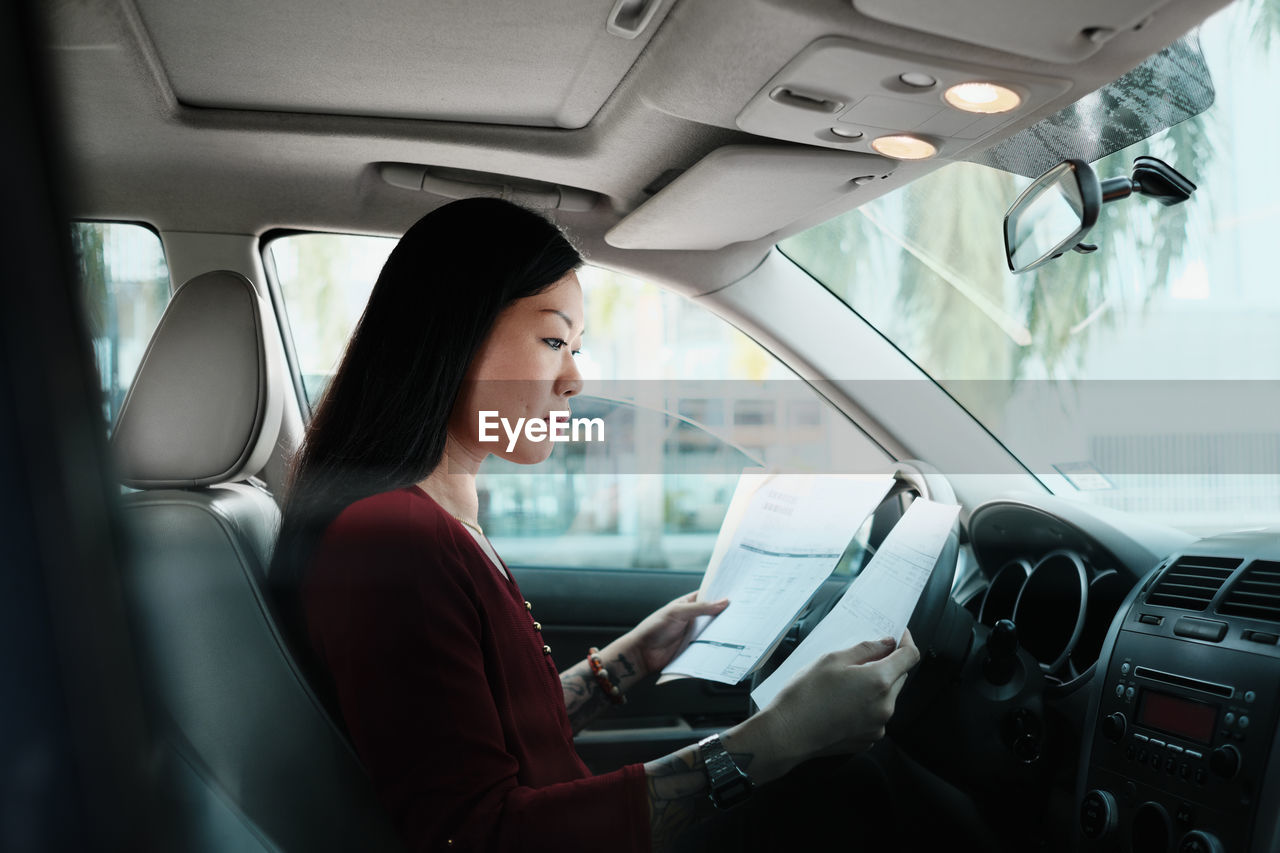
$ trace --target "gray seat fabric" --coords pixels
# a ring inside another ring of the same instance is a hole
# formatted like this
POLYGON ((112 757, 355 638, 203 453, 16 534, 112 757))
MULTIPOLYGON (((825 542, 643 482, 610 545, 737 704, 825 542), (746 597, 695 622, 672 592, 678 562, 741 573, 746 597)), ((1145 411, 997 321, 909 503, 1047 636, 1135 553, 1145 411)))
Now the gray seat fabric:
POLYGON ((169 800, 159 805, 173 849, 303 851, 397 850, 401 847, 355 755, 306 682, 273 617, 263 583, 280 517, 276 503, 264 489, 243 481, 259 471, 276 439, 285 385, 270 367, 275 328, 271 313, 248 280, 234 272, 213 272, 195 278, 178 290, 159 324, 111 437, 123 483, 141 491, 123 497, 131 557, 123 578, 148 697, 167 738, 160 751, 169 800))

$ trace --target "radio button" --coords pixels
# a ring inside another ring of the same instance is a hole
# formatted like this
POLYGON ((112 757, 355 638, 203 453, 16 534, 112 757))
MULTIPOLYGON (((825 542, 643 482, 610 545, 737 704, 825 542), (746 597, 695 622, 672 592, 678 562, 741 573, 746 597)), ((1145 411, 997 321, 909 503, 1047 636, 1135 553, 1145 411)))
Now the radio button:
POLYGON ((1165 746, 1171 752, 1177 754, 1183 753, 1183 749, 1181 746, 1174 744, 1170 743, 1165 746))
POLYGON ((1149 745, 1154 748, 1163 748, 1165 745, 1164 741, 1155 739, 1149 739, 1149 745))
POLYGON ((1165 759, 1165 772, 1171 775, 1175 772, 1176 761, 1174 757, 1170 756, 1165 759))
POLYGON ((1133 736, 1134 740, 1143 743, 1147 743, 1149 739, 1146 735, 1135 733, 1133 736))
POLYGON ((1102 726, 1104 736, 1110 741, 1118 743, 1123 737, 1126 731, 1127 723, 1125 716, 1121 713, 1117 712, 1111 714, 1104 718, 1102 726))
POLYGON ((1185 762, 1183 762, 1179 765, 1178 774, 1183 781, 1187 781, 1190 777, 1189 765, 1185 762))
POLYGON ((1227 744, 1215 748, 1210 755, 1210 768, 1214 774, 1226 779, 1232 779, 1239 771, 1241 759, 1239 751, 1233 745, 1227 744))
POLYGON ((1203 759, 1203 754, 1195 750, 1187 749, 1184 751, 1184 755, 1189 758, 1197 761, 1203 759))

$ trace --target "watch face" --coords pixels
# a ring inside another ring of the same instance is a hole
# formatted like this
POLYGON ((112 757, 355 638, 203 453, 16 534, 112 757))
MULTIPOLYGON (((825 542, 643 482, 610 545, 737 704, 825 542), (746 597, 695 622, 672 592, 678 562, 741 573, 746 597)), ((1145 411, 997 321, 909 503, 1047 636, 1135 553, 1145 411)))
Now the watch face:
POLYGON ((712 790, 712 798, 714 805, 720 808, 729 808, 745 800, 751 792, 753 786, 749 779, 738 770, 736 778, 729 777, 712 790))

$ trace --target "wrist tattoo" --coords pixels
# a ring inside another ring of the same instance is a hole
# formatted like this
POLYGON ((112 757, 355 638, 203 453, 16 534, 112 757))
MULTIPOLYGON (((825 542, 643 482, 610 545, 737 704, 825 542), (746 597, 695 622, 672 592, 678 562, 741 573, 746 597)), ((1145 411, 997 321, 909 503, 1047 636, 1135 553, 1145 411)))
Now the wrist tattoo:
POLYGON ((636 675, 637 671, 634 665, 625 654, 619 654, 615 659, 613 663, 617 670, 617 674, 620 681, 624 678, 632 677, 636 675))
POLYGON ((575 734, 581 731, 610 704, 599 688, 594 676, 586 665, 580 663, 560 674, 566 710, 572 730, 575 734))

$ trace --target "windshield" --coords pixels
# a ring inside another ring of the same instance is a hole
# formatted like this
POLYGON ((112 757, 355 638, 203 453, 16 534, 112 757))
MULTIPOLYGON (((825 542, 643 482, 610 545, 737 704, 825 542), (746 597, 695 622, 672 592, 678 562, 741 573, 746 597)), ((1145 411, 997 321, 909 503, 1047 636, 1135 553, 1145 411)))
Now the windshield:
POLYGON ((901 189, 782 242, 780 248, 881 332, 942 386, 1054 492, 1098 502, 1200 533, 1280 521, 1280 289, 1275 271, 1275 246, 1280 227, 1280 173, 1268 153, 1280 130, 1271 84, 1280 78, 1280 0, 1251 0, 1231 5, 1203 24, 1197 35, 1217 94, 1208 110, 1093 163, 1100 179, 1129 174, 1138 155, 1161 157, 1200 187, 1189 202, 1168 208, 1140 196, 1105 205, 1088 241, 1099 245, 1095 254, 1069 253, 1032 272, 1015 276, 1007 271, 1001 229, 1004 212, 1030 179, 975 163, 951 163, 901 189))

